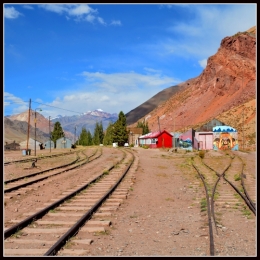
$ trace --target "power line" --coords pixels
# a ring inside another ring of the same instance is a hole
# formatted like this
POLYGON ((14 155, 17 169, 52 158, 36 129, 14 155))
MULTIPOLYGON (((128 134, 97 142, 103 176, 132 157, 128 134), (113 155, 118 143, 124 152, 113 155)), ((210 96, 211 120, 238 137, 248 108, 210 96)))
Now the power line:
POLYGON ((31 102, 35 103, 49 107, 51 107, 63 110, 76 113, 81 114, 83 114, 83 112, 79 112, 66 109, 53 106, 42 103, 36 102, 37 101, 33 101, 31 102))
MULTIPOLYGON (((30 102, 33 103, 39 104, 45 106, 55 108, 62 110, 63 110, 79 114, 83 114, 85 112, 80 112, 66 109, 54 106, 49 105, 42 103, 34 101, 31 100, 30 102)), ((24 104, 28 103, 29 101, 22 101, 12 102, 6 101, 5 102, 9 104, 7 105, 20 104, 24 104)))

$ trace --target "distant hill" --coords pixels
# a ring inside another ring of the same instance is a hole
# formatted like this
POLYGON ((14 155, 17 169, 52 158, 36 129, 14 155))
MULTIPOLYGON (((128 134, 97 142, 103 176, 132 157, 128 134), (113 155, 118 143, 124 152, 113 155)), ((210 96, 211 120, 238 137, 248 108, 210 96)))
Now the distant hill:
MULTIPOLYGON (((49 138, 49 132, 53 130, 54 124, 58 121, 61 125, 67 138, 74 142, 75 138, 75 133, 77 139, 81 132, 83 126, 92 133, 94 133, 94 129, 97 121, 98 123, 102 122, 103 128, 105 130, 110 122, 114 123, 118 119, 118 115, 115 113, 113 114, 107 113, 101 110, 95 110, 93 111, 89 111, 81 115, 67 116, 60 116, 50 121, 38 112, 36 112, 36 140, 42 142, 46 142, 49 138), (75 126, 76 128, 76 133, 75 132, 75 126)), ((4 117, 4 141, 9 143, 14 141, 18 142, 18 143, 27 139, 28 126, 29 116, 28 111, 18 114, 4 117)), ((30 123, 29 136, 34 139, 35 137, 35 121, 34 123, 35 116, 34 111, 31 111, 30 116, 30 123)))
MULTIPOLYGON (((27 140, 28 127, 28 123, 23 121, 15 120, 11 120, 5 116, 4 121, 4 141, 8 143, 10 143, 14 141, 17 143, 19 143, 25 140, 27 140)), ((50 139, 49 138, 49 134, 43 132, 37 128, 36 129, 36 140, 40 142, 45 142, 50 139)), ((35 128, 31 126, 30 126, 29 130, 29 134, 31 138, 35 139, 35 128)))
POLYGON ((136 122, 141 118, 143 117, 156 108, 161 104, 166 101, 172 96, 178 92, 181 91, 189 86, 189 82, 193 80, 186 81, 187 85, 182 83, 178 85, 174 86, 172 86, 161 91, 145 102, 134 109, 127 113, 126 114, 126 121, 128 125, 130 125, 136 122))

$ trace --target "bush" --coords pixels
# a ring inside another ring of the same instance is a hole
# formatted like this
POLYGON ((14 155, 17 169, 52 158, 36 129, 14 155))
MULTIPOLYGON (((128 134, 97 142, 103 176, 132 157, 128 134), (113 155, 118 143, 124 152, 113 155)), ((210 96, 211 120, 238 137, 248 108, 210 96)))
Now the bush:
POLYGON ((200 150, 199 153, 199 157, 201 157, 203 159, 205 155, 205 151, 204 150, 200 150))

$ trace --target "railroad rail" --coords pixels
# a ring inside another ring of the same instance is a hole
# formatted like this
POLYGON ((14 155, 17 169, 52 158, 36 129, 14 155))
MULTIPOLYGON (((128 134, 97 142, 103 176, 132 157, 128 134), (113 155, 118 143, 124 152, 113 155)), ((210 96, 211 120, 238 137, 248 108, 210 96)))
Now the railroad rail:
POLYGON ((37 160, 41 160, 42 159, 58 157, 63 156, 70 154, 76 153, 79 151, 71 151, 71 150, 68 152, 64 152, 55 154, 47 155, 43 155, 29 158, 25 159, 12 160, 10 161, 4 162, 4 166, 11 164, 22 163, 26 162, 30 162, 36 159, 37 157, 37 160))
POLYGON ((213 160, 215 165, 213 166, 205 159, 193 159, 192 165, 198 174, 203 184, 205 190, 205 194, 207 205, 207 211, 209 231, 210 245, 210 255, 213 256, 215 255, 214 239, 214 234, 212 226, 212 221, 215 225, 215 230, 218 235, 217 227, 217 223, 215 215, 214 203, 217 201, 217 188, 220 184, 220 180, 222 179, 232 187, 243 200, 250 210, 256 215, 256 211, 255 204, 250 198, 244 184, 244 180, 243 167, 244 165, 242 160, 239 156, 234 154, 231 151, 226 153, 227 157, 225 159, 221 158, 221 161, 217 159, 213 160), (231 180, 232 178, 236 180, 241 180, 240 184, 234 184, 231 180), (242 189, 244 191, 239 191, 242 189))
POLYGON ((84 154, 84 158, 77 157, 77 159, 69 163, 65 164, 55 167, 38 172, 23 176, 5 181, 4 185, 5 183, 4 193, 13 192, 11 191, 17 190, 21 188, 27 187, 27 186, 38 182, 54 176, 68 171, 82 166, 83 165, 89 162, 94 160, 98 158, 102 155, 102 151, 100 148, 98 156, 97 154, 97 150, 96 150, 89 156, 85 155, 83 151, 80 151, 84 154), (57 172, 54 171, 61 168, 65 168, 64 170, 57 172), (18 181, 20 181, 23 180, 22 184, 18 181), (35 176, 37 177, 32 180, 32 177, 36 177, 35 176))
MULTIPOLYGON (((128 189, 121 190, 117 191, 118 187, 126 177, 132 166, 135 158, 134 154, 126 149, 122 149, 124 156, 101 173, 96 173, 87 181, 81 184, 77 184, 77 188, 64 194, 60 199, 54 199, 55 201, 47 206, 12 226, 4 230, 5 246, 5 255, 13 255, 17 256, 26 255, 42 255, 46 256, 57 255, 70 238, 76 235, 80 231, 85 230, 89 232, 104 230, 104 225, 110 225, 109 221, 93 220, 94 215, 103 214, 107 212, 104 208, 102 212, 102 207, 111 200, 115 209, 115 201, 110 199, 114 193, 126 197, 128 189), (28 250, 28 245, 35 247, 28 250), (45 246, 50 246, 48 250, 45 246)), ((75 251, 80 255, 82 251, 75 251)), ((117 208, 120 203, 116 203, 117 208)))

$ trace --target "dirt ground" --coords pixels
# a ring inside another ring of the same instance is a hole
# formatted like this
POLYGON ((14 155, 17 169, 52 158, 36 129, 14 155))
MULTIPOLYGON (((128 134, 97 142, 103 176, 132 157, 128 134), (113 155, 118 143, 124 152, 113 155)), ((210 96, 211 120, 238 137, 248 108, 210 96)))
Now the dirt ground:
MULTIPOLYGON (((117 211, 113 212, 111 219, 112 225, 108 228, 108 232, 94 237, 93 242, 89 247, 89 256, 209 256, 209 231, 206 225, 207 219, 201 211, 199 201, 205 195, 203 189, 195 190, 198 185, 198 180, 187 166, 186 160, 194 153, 173 153, 166 150, 137 148, 131 148, 138 157, 138 167, 135 174, 135 181, 129 192, 128 197, 121 205, 117 211)), ((227 209, 222 218, 222 225, 218 232, 215 243, 215 256, 256 256, 256 219, 254 215, 247 217, 236 209, 227 209)), ((247 162, 246 171, 256 175, 256 152, 239 153, 247 162)), ((5 161, 11 158, 12 154, 5 154, 5 161)), ((33 196, 30 207, 34 207, 35 198, 33 196)), ((16 157, 25 158, 20 153, 16 157)))

